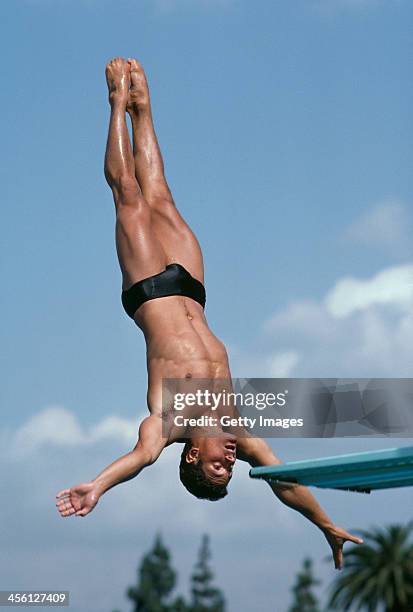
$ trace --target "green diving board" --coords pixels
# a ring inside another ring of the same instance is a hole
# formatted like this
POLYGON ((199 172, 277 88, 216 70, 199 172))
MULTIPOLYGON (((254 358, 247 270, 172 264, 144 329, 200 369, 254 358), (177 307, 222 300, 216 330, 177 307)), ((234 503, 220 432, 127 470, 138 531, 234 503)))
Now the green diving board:
POLYGON ((285 464, 251 468, 250 473, 251 478, 263 479, 269 482, 279 482, 296 483, 304 485, 369 493, 373 490, 409 486, 413 486, 413 446, 348 454, 309 460, 289 462, 285 464))

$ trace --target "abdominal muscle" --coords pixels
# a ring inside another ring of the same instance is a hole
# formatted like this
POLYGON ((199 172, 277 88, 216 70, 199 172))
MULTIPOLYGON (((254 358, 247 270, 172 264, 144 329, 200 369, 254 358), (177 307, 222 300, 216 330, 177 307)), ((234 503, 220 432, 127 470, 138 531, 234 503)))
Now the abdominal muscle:
POLYGON ((198 378, 229 379, 230 375, 227 353, 224 344, 209 330, 202 306, 190 298, 179 296, 169 296, 145 302, 135 314, 134 320, 144 333, 147 346, 148 384, 148 409, 153 414, 162 415, 162 379, 169 378, 189 380, 198 378))

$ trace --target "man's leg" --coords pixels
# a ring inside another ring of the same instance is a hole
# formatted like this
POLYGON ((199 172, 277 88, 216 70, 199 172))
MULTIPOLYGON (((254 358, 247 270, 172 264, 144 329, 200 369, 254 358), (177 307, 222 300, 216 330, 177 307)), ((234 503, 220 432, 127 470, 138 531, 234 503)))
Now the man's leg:
POLYGON ((165 269, 166 262, 165 254, 153 228, 151 211, 143 195, 135 176, 135 165, 125 115, 129 92, 130 80, 129 64, 120 58, 116 58, 106 66, 106 73, 111 111, 105 159, 105 176, 112 190, 116 209, 116 244, 119 261, 123 276, 123 290, 142 279, 158 273, 165 269))
POLYGON ((133 138, 133 151, 136 177, 141 187, 143 195, 151 208, 154 230, 165 251, 167 263, 176 262, 186 267, 194 277, 203 282, 204 276, 202 254, 199 244, 194 234, 182 217, 176 207, 165 177, 163 160, 153 124, 148 86, 145 74, 139 63, 135 60, 129 60, 131 85, 127 109, 132 120, 133 138))

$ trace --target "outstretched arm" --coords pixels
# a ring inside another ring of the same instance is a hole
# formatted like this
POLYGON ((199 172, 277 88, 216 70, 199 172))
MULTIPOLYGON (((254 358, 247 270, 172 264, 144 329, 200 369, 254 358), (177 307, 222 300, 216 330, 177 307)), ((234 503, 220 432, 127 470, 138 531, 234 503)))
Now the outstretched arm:
POLYGON ((62 517, 74 515, 79 516, 84 516, 91 512, 102 495, 112 487, 135 477, 140 473, 143 468, 154 463, 161 453, 168 441, 162 437, 162 423, 159 417, 152 415, 142 421, 139 430, 139 437, 134 449, 116 460, 108 466, 91 482, 81 484, 71 488, 60 491, 57 495, 57 507, 62 517))
MULTIPOLYGON (((269 483, 274 494, 286 505, 302 514, 322 530, 332 550, 335 565, 336 569, 341 569, 343 561, 342 547, 346 540, 360 545, 363 541, 335 525, 323 510, 306 486, 290 484, 269 483)), ((261 438, 237 438, 237 456, 242 460, 246 461, 253 467, 272 465, 282 463, 276 456, 268 445, 261 438)))

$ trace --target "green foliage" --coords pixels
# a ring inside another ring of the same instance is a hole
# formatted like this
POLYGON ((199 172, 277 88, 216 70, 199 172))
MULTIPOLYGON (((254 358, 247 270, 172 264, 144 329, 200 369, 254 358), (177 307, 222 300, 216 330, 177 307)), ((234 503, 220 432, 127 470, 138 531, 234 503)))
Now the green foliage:
POLYGON ((164 546, 160 535, 157 535, 152 550, 144 556, 138 572, 139 582, 137 587, 130 587, 127 592, 128 598, 134 602, 134 608, 133 612, 169 612, 173 610, 177 612, 184 612, 184 609, 172 608, 168 601, 169 597, 175 586, 176 582, 176 572, 172 567, 170 561, 170 554, 167 548, 164 546))
POLYGON ((214 577, 209 565, 211 555, 210 553, 208 536, 204 535, 196 564, 191 579, 191 585, 192 601, 189 605, 181 595, 172 600, 172 593, 176 585, 177 575, 171 564, 171 559, 169 551, 164 545, 159 534, 155 540, 153 547, 143 558, 138 571, 138 586, 128 588, 127 596, 134 604, 133 612, 225 612, 225 602, 222 592, 212 584, 214 577))
POLYGON ((294 597, 293 603, 289 609, 289 612, 319 612, 318 600, 314 594, 311 590, 321 582, 315 578, 313 572, 312 561, 310 558, 306 558, 303 562, 302 570, 297 574, 296 581, 292 589, 294 597))
POLYGON ((338 609, 342 612, 352 609, 374 612, 383 609, 387 612, 411 612, 413 608, 413 546, 412 539, 413 521, 406 525, 391 525, 385 528, 376 528, 368 532, 360 532, 364 540, 364 545, 354 547, 344 554, 344 567, 340 575, 334 582, 329 603, 329 609, 338 609))
POLYGON ((175 600, 171 605, 169 609, 170 612, 191 612, 191 610, 185 600, 182 596, 178 596, 175 600))
POLYGON ((192 596, 190 612, 225 612, 225 600, 221 590, 213 586, 214 575, 209 565, 211 555, 209 547, 209 539, 207 535, 203 535, 202 541, 197 562, 191 577, 191 590, 192 596))

